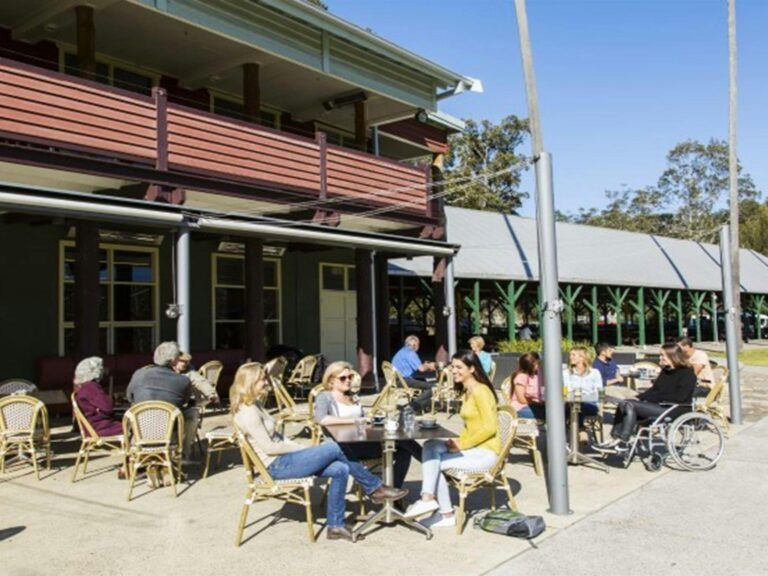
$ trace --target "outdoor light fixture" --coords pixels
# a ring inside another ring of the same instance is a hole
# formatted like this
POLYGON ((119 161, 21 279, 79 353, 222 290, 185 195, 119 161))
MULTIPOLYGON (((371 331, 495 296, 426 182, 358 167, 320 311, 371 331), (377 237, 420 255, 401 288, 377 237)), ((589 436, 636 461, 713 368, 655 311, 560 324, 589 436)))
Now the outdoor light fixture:
POLYGON ((328 111, 329 111, 360 102, 363 102, 367 100, 367 95, 361 91, 339 96, 322 102, 323 107, 328 111))
POLYGON ((169 303, 165 311, 166 317, 170 319, 176 319, 180 317, 182 313, 181 305, 174 303, 169 303))
POLYGON ((445 318, 450 317, 452 313, 452 311, 451 307, 447 306, 444 306, 442 310, 442 313, 445 318))
POLYGON ((414 119, 418 122, 423 124, 427 123, 429 118, 428 113, 423 109, 421 109, 416 112, 414 119))

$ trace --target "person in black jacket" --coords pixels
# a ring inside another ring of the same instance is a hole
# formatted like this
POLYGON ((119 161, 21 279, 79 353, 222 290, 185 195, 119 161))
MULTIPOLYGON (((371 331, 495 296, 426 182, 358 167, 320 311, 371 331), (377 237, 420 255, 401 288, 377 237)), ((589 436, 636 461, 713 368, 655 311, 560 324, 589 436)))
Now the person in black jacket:
POLYGON ((617 407, 611 432, 611 440, 605 444, 599 445, 600 449, 627 449, 626 444, 634 433, 639 420, 658 417, 669 408, 668 404, 690 404, 697 384, 697 378, 682 349, 676 344, 664 344, 661 349, 660 362, 662 370, 650 389, 638 395, 637 399, 625 400, 620 402, 617 407))

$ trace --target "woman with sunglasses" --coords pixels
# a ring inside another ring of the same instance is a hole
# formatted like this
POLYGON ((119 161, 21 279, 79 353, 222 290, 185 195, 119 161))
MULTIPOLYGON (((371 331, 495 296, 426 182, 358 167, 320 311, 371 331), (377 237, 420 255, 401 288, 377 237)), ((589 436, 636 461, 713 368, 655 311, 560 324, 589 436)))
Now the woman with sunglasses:
POLYGON ((361 486, 374 503, 381 503, 385 500, 396 500, 405 496, 408 492, 384 485, 382 481, 356 461, 347 458, 336 443, 328 442, 316 446, 306 447, 285 438, 277 432, 275 418, 264 408, 263 401, 269 390, 269 380, 264 367, 258 363, 250 363, 239 367, 230 391, 230 409, 237 427, 241 430, 273 479, 280 480, 315 475, 332 479, 327 498, 327 538, 333 540, 353 540, 352 532, 345 526, 345 497, 348 477, 352 476, 361 486))
MULTIPOLYGON (((324 391, 316 396, 313 414, 315 422, 321 425, 348 424, 353 423, 356 419, 364 417, 364 411, 353 389, 353 381, 359 376, 348 362, 338 361, 330 364, 324 374, 322 381, 324 391)), ((398 441, 394 458, 394 486, 399 488, 403 485, 412 457, 421 460, 421 447, 416 441, 398 441)), ((377 459, 382 457, 382 449, 379 443, 368 442, 349 443, 340 444, 341 449, 349 459, 356 460, 377 459)))

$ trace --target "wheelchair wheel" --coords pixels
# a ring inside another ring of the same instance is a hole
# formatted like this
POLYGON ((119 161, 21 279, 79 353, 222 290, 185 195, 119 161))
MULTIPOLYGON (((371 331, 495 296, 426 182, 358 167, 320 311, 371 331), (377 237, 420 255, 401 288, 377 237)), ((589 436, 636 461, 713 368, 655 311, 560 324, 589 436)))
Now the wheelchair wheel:
POLYGON ((671 456, 677 465, 687 470, 694 471, 709 470, 716 465, 723 452, 723 434, 721 428, 708 416, 702 413, 693 412, 682 415, 670 424, 667 440, 667 447, 671 456))
POLYGON ((658 453, 654 452, 647 457, 643 460, 646 469, 651 472, 659 472, 662 468, 664 464, 665 457, 658 453))

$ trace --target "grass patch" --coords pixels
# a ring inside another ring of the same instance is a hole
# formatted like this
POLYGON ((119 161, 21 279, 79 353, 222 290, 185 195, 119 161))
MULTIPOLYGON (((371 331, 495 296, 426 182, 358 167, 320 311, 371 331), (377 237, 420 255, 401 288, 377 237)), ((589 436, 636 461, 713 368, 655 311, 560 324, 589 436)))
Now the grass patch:
MULTIPOLYGON (((740 354, 739 357, 740 362, 746 365, 759 366, 768 367, 768 348, 766 349, 754 349, 745 351, 740 354)), ((711 357, 721 363, 724 363, 726 359, 724 355, 718 355, 710 354, 711 357)))

